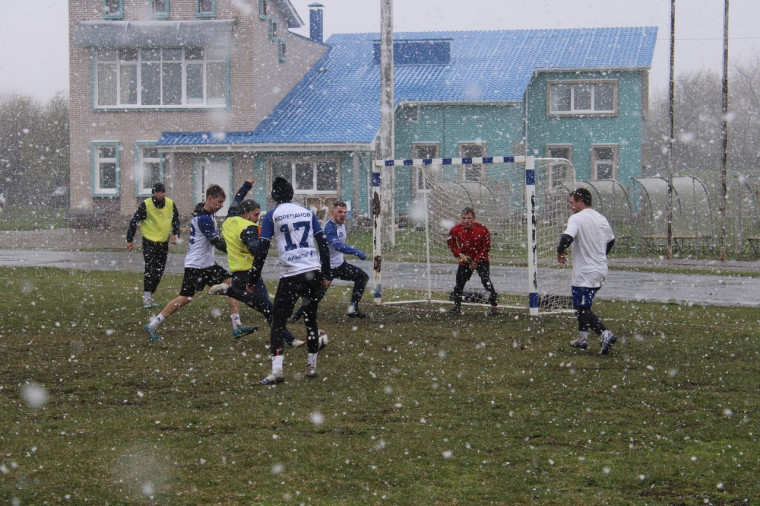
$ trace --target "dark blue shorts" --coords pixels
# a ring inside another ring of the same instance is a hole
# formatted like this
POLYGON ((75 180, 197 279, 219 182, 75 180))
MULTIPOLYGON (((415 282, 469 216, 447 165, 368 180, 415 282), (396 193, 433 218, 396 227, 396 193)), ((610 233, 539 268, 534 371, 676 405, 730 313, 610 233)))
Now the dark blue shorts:
POLYGON ((594 288, 571 286, 573 306, 583 308, 591 308, 595 295, 600 287, 594 288))

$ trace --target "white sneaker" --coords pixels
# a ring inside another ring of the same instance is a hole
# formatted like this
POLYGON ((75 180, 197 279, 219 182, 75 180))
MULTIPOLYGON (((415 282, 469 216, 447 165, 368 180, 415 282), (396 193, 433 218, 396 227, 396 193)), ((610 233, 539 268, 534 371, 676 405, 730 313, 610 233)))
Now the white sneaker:
POLYGON ((304 346, 305 345, 305 341, 297 339, 295 339, 288 345, 294 348, 299 348, 304 346))
POLYGON ((226 295, 227 290, 230 286, 226 283, 222 283, 214 285, 208 290, 208 295, 226 295))
POLYGON ((263 379, 258 382, 259 385, 272 385, 282 383, 284 380, 282 373, 275 374, 273 372, 263 379))

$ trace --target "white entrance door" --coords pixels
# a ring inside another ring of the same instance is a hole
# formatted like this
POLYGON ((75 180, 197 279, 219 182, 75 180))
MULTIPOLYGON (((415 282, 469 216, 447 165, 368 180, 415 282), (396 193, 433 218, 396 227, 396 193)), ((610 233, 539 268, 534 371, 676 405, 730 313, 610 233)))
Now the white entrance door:
POLYGON ((196 202, 204 202, 206 189, 213 184, 217 184, 223 188, 227 196, 224 207, 217 212, 217 216, 226 216, 229 205, 234 197, 234 192, 231 191, 232 169, 232 160, 228 159, 216 159, 202 158, 196 160, 195 167, 195 189, 194 193, 196 202))

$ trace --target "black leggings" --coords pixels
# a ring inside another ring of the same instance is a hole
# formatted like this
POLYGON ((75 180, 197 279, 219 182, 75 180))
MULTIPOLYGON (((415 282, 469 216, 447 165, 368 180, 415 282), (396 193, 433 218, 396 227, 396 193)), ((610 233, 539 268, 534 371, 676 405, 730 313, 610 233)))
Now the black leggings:
MULTIPOLYGON (((484 287, 489 293, 489 301, 492 306, 497 306, 498 297, 494 287, 490 279, 490 263, 487 261, 479 262, 476 270, 484 287)), ((459 264, 456 274, 455 288, 454 289, 455 304, 460 304, 462 299, 463 290, 465 285, 470 279, 474 270, 459 264)))
POLYGON ((574 307, 578 321, 579 331, 588 331, 589 329, 593 330, 596 334, 600 335, 606 328, 599 318, 592 312, 590 307, 582 307, 576 306, 574 307))
POLYGON ((165 268, 168 256, 168 242, 157 242, 151 241, 143 237, 142 241, 143 255, 145 264, 144 279, 144 291, 154 293, 156 290, 162 278, 165 268))
POLYGON ((317 315, 318 305, 323 295, 321 280, 321 274, 318 270, 280 279, 275 295, 273 307, 270 341, 272 355, 282 355, 286 329, 286 322, 299 298, 306 297, 309 301, 304 308, 304 321, 307 331, 307 348, 309 353, 317 353, 319 349, 317 315))

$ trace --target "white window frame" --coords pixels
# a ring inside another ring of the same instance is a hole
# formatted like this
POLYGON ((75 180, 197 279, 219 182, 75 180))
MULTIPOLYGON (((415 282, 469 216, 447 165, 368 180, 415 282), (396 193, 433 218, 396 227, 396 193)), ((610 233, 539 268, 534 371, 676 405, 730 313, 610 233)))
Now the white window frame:
MULTIPOLYGON (((459 157, 464 158, 487 157, 487 146, 485 142, 479 142, 473 141, 471 142, 462 142, 458 143, 459 157), (466 152, 470 149, 470 148, 478 147, 480 152, 477 156, 472 156, 466 152)), ((483 182, 485 178, 485 164, 462 164, 461 167, 459 177, 461 181, 483 182), (477 178, 472 177, 473 174, 477 174, 477 178)))
POLYGON ((612 173, 610 178, 602 178, 608 180, 617 181, 618 177, 618 146, 614 144, 597 144, 591 146, 591 179, 599 179, 599 166, 608 163, 608 159, 602 159, 598 158, 597 151, 599 149, 611 149, 613 156, 611 160, 612 166, 612 173))
POLYGON ((91 146, 92 172, 92 197, 118 197, 120 192, 120 145, 119 141, 92 141, 91 146), (114 177, 114 184, 113 188, 104 188, 101 183, 101 166, 105 164, 113 164, 115 172, 114 177), (112 148, 114 151, 114 157, 106 156, 102 153, 101 148, 112 148))
POLYGON ((572 116, 618 116, 618 92, 619 84, 617 80, 560 80, 547 82, 547 115, 551 117, 572 116), (612 86, 612 106, 608 109, 602 108, 597 97, 602 86, 612 86), (567 108, 559 108, 557 95, 560 91, 569 92, 567 108), (580 98, 582 93, 586 90, 590 91, 588 107, 584 106, 580 98))
MULTIPOLYGON (((413 159, 429 159, 440 158, 440 143, 436 142, 420 142, 416 143, 413 143, 411 152, 413 159), (431 154, 430 152, 426 153, 421 153, 422 150, 429 151, 431 148, 433 151, 432 156, 426 156, 431 154)), ((432 190, 433 181, 426 181, 427 185, 423 187, 423 170, 419 167, 414 167, 413 180, 413 194, 430 193, 432 190)))
POLYGON ((275 164, 290 164, 290 177, 286 177, 293 187, 295 195, 339 195, 341 182, 340 177, 341 168, 339 159, 335 158, 323 158, 318 158, 299 159, 285 158, 273 158, 268 160, 268 171, 270 182, 269 186, 271 187, 271 183, 277 175, 285 177, 285 173, 279 173, 275 174, 274 167, 275 164), (333 165, 335 169, 335 189, 318 190, 317 187, 319 171, 318 166, 325 163, 333 165), (312 184, 310 188, 299 187, 298 181, 296 177, 296 172, 299 165, 311 165, 312 169, 312 184))
POLYGON ((153 183, 148 180, 147 185, 144 179, 145 172, 144 167, 146 163, 159 163, 159 172, 157 182, 164 182, 164 155, 159 152, 158 157, 150 158, 145 156, 145 150, 157 147, 155 141, 137 141, 135 152, 135 173, 136 193, 138 197, 147 197, 151 195, 153 183))
POLYGON ((229 104, 229 60, 221 51, 208 48, 139 48, 97 49, 93 50, 93 110, 123 109, 170 109, 227 108, 229 104), (159 104, 143 104, 145 92, 142 84, 145 70, 154 66, 158 67, 159 104), (175 70, 179 66, 180 91, 179 104, 164 104, 164 80, 170 76, 169 69, 175 70), (190 75, 199 72, 200 97, 189 97, 190 75))
MULTIPOLYGON (((548 187, 551 189, 561 185, 565 175, 566 175, 567 165, 563 163, 551 163, 548 168, 548 172, 547 176, 548 180, 548 187), (557 176, 562 176, 561 179, 557 176)), ((546 147, 546 156, 549 158, 566 158, 572 165, 573 153, 573 144, 548 144, 546 147), (567 156, 559 156, 553 150, 567 150, 567 156)))

